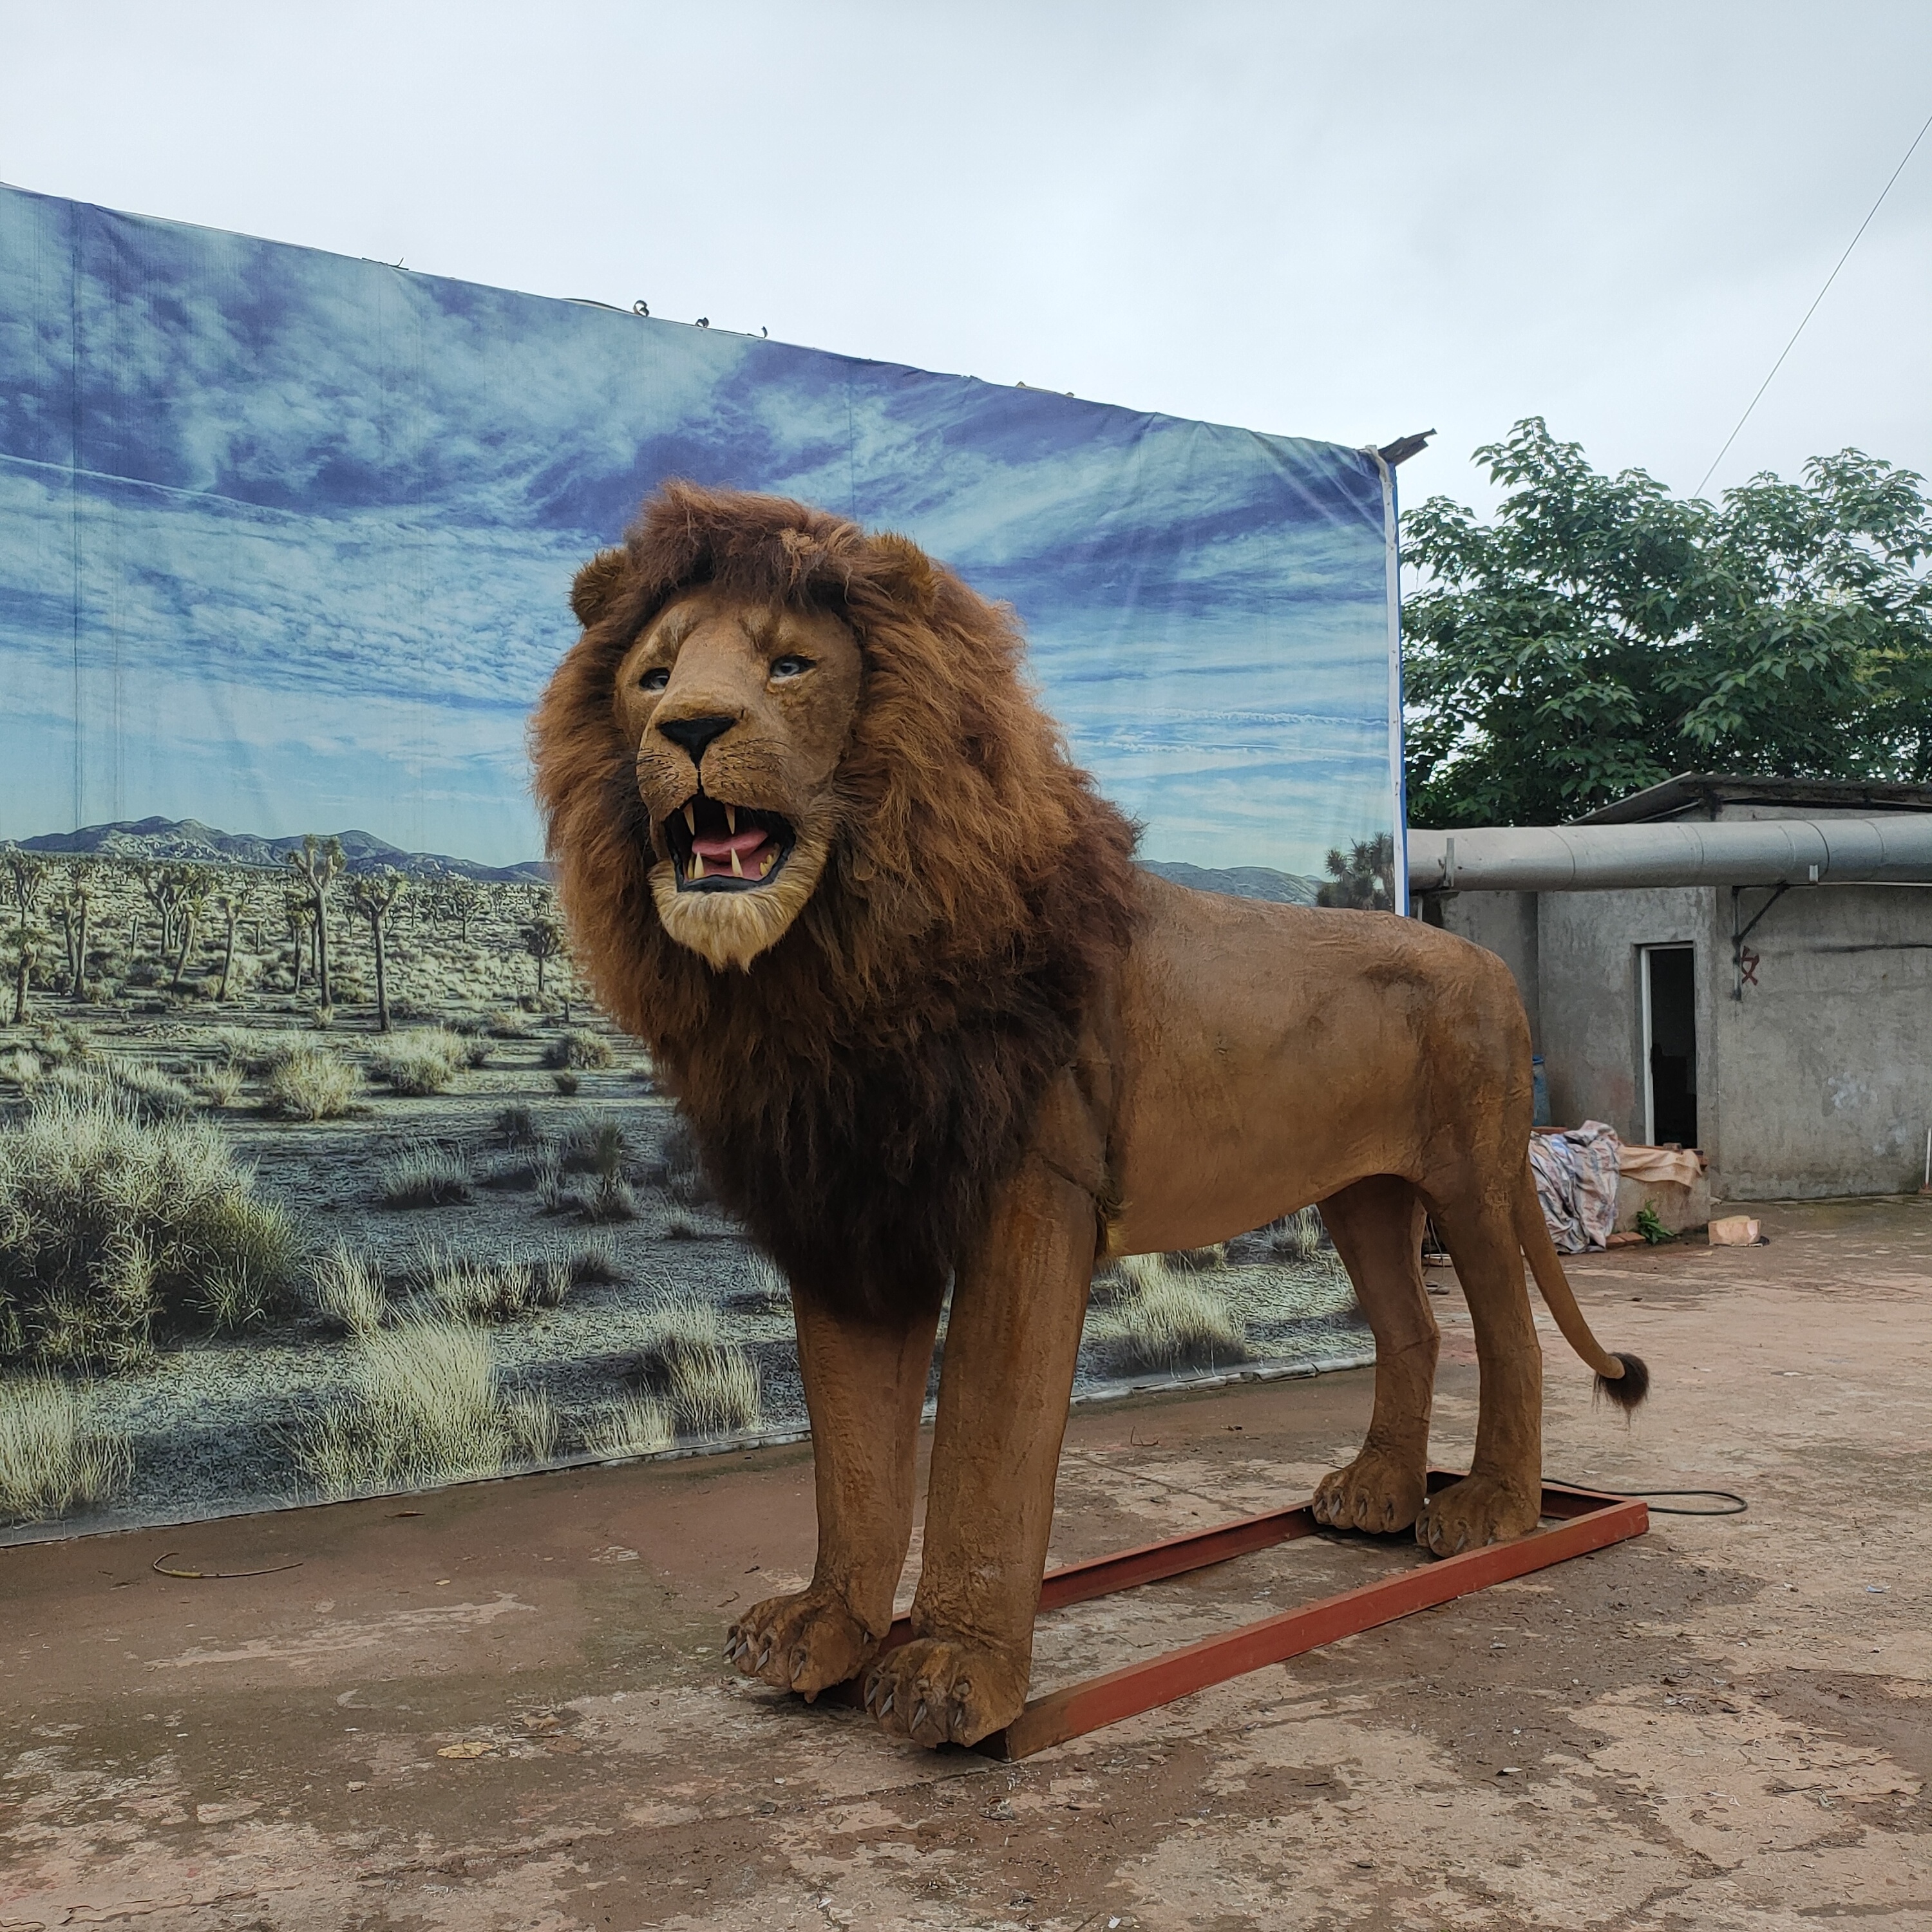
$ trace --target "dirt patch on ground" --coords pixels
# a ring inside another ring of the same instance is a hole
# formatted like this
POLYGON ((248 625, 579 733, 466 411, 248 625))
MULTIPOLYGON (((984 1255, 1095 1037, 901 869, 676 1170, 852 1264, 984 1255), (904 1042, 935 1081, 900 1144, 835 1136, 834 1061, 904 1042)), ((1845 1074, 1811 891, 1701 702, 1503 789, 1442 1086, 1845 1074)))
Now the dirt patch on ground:
MULTIPOLYGON (((1903 1928, 1932 1924, 1932 1667, 1924 1472, 1932 1425, 1932 1207, 1915 1202, 1765 1210, 1770 1247, 1712 1252, 1690 1244, 1581 1262, 1577 1287, 1605 1342, 1647 1355, 1657 1394, 1633 1425, 1590 1403, 1587 1376, 1552 1343, 1547 1460, 1552 1474, 1614 1488, 1725 1487, 1750 1498, 1744 1516, 1658 1519, 1649 1536, 1241 1679, 1012 1766, 892 1744, 854 1711, 806 1706, 724 1675, 717 1646, 734 1608, 805 1572, 812 1560, 811 1466, 803 1449, 537 1477, 435 1494, 0 1552, 4 1928, 125 1922, 202 1928, 1792 1928, 1840 1917, 1903 1928), (301 1568, 223 1582, 159 1576, 153 1562, 184 1568, 301 1568)), ((1066 1445, 1055 1555, 1076 1558, 1298 1498, 1360 1438, 1370 1384, 1365 1372, 1078 1411, 1066 1445)), ((1058 1616, 1042 1629, 1040 1682, 1058 1681, 1417 1559, 1412 1550, 1320 1538, 1058 1616)), ((1466 1456, 1476 1390, 1466 1316, 1448 1275, 1437 1459, 1466 1456)))

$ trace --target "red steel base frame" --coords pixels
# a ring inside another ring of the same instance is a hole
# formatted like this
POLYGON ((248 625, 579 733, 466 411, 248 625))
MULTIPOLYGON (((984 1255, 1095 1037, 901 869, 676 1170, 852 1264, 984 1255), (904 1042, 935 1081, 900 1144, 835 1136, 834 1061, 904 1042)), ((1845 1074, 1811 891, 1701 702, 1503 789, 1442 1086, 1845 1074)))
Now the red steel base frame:
MULTIPOLYGON (((1540 1513, 1554 1523, 1519 1538, 1442 1558, 1065 1688, 1030 1701, 1011 1724, 981 1740, 974 1749, 997 1759, 1016 1760, 1234 1677, 1503 1582, 1646 1532, 1649 1514, 1643 1502, 1556 1484, 1544 1485, 1540 1513)), ((1306 1503, 1049 1571, 1042 1581, 1039 1609, 1052 1610, 1203 1568, 1324 1530, 1306 1503)), ((908 1618, 893 1623, 883 1648, 896 1648, 913 1636, 908 1618)), ((1432 1470, 1428 1482, 1432 1492, 1460 1479, 1454 1472, 1432 1470)), ((860 1701, 860 1679, 840 1688, 849 1702, 860 1701)))

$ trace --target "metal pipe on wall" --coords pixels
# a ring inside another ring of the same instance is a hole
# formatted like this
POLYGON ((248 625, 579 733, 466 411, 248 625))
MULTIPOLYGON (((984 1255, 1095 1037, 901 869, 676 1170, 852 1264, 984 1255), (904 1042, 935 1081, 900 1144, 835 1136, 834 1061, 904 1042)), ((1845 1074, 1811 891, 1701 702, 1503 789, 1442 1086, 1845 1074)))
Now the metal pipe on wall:
POLYGON ((1795 818, 1553 827, 1466 828, 1450 832, 1411 830, 1406 837, 1411 895, 1442 891, 1572 891, 1673 886, 1932 882, 1932 813, 1869 818, 1795 818))

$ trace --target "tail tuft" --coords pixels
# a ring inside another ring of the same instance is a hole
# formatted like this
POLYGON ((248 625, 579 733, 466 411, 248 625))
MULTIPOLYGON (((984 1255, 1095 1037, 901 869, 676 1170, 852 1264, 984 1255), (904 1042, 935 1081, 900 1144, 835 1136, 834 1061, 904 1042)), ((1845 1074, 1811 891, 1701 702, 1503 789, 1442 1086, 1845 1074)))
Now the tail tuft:
POLYGON ((1622 1375, 1614 1378, 1600 1374, 1596 1378, 1595 1390, 1598 1399, 1606 1399, 1628 1413, 1643 1402, 1649 1390, 1650 1373, 1642 1358, 1624 1352, 1611 1352, 1612 1359, 1622 1366, 1622 1375))

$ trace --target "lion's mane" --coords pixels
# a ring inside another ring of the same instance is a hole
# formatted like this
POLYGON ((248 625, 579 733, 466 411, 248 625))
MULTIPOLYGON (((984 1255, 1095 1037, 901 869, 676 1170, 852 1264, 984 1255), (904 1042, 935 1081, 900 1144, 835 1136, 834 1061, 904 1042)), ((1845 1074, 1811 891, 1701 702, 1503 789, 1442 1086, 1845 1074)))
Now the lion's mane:
POLYGON ((1132 828, 1075 765, 1021 675, 1022 640, 1012 618, 910 544, 788 500, 670 483, 646 502, 620 550, 603 553, 579 575, 572 602, 586 628, 555 673, 532 728, 536 782, 578 962, 618 1022, 644 1040, 686 1117, 719 1195, 798 1287, 857 1314, 936 1297, 983 1226, 994 1188, 1016 1166, 1038 1102, 1054 1076, 1074 1060, 1088 1002, 1128 945, 1137 904, 1132 828), (664 932, 650 890, 650 834, 612 694, 616 668, 642 628, 678 593, 704 585, 757 601, 834 612, 850 626, 862 654, 863 688, 838 775, 843 825, 818 885, 790 930, 747 971, 718 971, 664 932))

